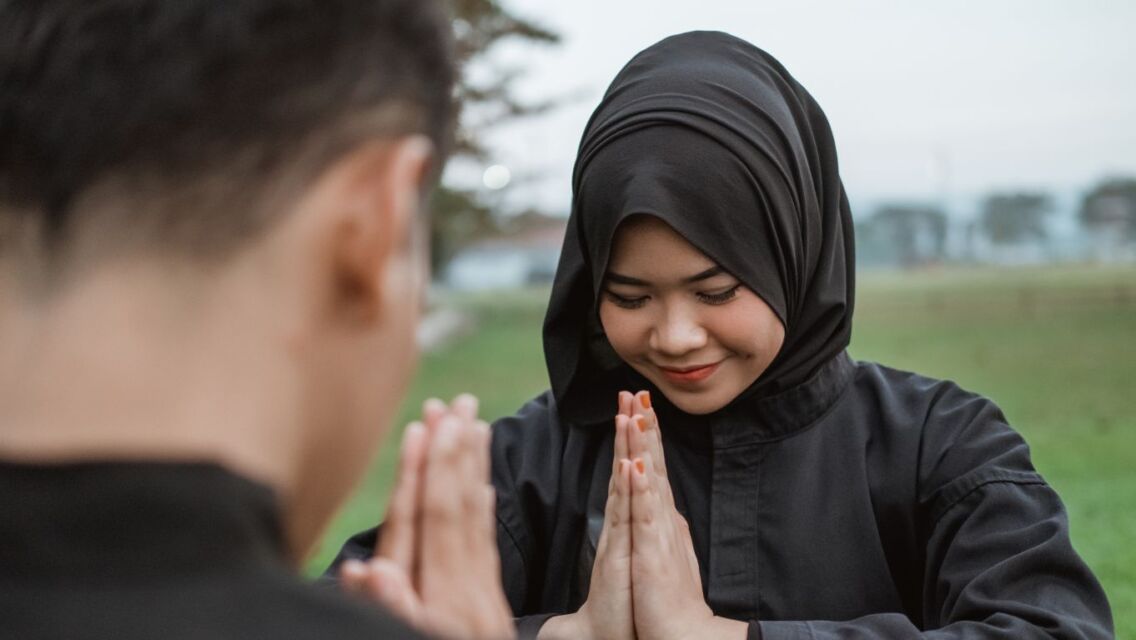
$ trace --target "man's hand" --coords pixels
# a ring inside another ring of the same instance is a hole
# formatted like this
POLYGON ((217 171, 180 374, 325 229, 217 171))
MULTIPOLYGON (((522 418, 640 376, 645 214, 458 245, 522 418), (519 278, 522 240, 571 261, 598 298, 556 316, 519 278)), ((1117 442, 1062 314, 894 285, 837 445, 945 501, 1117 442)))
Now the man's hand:
POLYGON ((468 395, 457 397, 449 408, 438 401, 428 401, 424 408, 423 422, 409 425, 404 436, 396 485, 375 557, 367 563, 347 561, 340 570, 343 587, 374 599, 419 630, 444 638, 503 639, 515 637, 514 622, 501 585, 499 557, 496 544, 495 499, 489 480, 489 426, 477 418, 477 400, 468 395))

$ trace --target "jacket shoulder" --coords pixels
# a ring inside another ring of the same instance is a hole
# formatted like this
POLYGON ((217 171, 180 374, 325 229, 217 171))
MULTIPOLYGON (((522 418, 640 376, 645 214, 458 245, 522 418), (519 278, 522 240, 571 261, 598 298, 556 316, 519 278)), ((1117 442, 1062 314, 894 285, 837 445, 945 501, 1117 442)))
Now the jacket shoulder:
POLYGON ((881 431, 874 436, 906 440, 916 451, 920 501, 927 502, 989 482, 1001 481, 1034 483, 1041 481, 1031 462, 1028 446, 1020 434, 1011 427, 1002 410, 994 401, 978 393, 962 388, 953 381, 938 379, 873 363, 860 362, 857 366, 856 387, 863 400, 871 405, 876 414, 875 428, 881 431))
POLYGON ((502 464, 508 469, 515 470, 534 455, 547 460, 551 455, 561 451, 568 430, 559 417, 555 400, 551 391, 546 391, 527 402, 513 415, 497 419, 492 425, 492 446, 494 466, 502 464))

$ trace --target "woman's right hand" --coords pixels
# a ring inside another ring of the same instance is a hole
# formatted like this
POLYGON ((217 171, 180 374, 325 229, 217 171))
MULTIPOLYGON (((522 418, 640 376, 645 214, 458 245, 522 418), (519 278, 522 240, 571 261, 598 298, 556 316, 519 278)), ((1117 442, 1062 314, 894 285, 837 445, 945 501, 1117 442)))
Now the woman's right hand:
POLYGON ((635 636, 632 607, 631 566, 631 463, 628 457, 628 444, 631 410, 631 394, 620 393, 619 411, 615 419, 615 440, 612 472, 605 512, 604 524, 597 547, 587 600, 576 613, 551 618, 541 627, 538 640, 633 640, 635 636))

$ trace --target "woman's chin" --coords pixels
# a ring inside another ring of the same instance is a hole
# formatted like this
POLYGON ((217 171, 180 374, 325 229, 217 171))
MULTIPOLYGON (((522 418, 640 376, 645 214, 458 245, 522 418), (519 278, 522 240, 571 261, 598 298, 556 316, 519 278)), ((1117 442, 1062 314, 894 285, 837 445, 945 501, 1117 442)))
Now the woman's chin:
POLYGON ((658 385, 670 402, 677 408, 690 415, 705 415, 713 413, 728 405, 733 397, 714 389, 694 390, 678 389, 666 384, 658 385))

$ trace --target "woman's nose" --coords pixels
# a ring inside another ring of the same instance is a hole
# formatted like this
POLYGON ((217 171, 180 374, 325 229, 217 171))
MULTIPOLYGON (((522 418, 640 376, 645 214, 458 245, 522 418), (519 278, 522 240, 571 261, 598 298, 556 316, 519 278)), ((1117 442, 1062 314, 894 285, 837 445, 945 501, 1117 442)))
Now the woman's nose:
POLYGON ((679 310, 667 313, 652 331, 650 347, 654 350, 662 354, 673 357, 678 357, 701 348, 707 344, 707 334, 695 314, 679 310))

